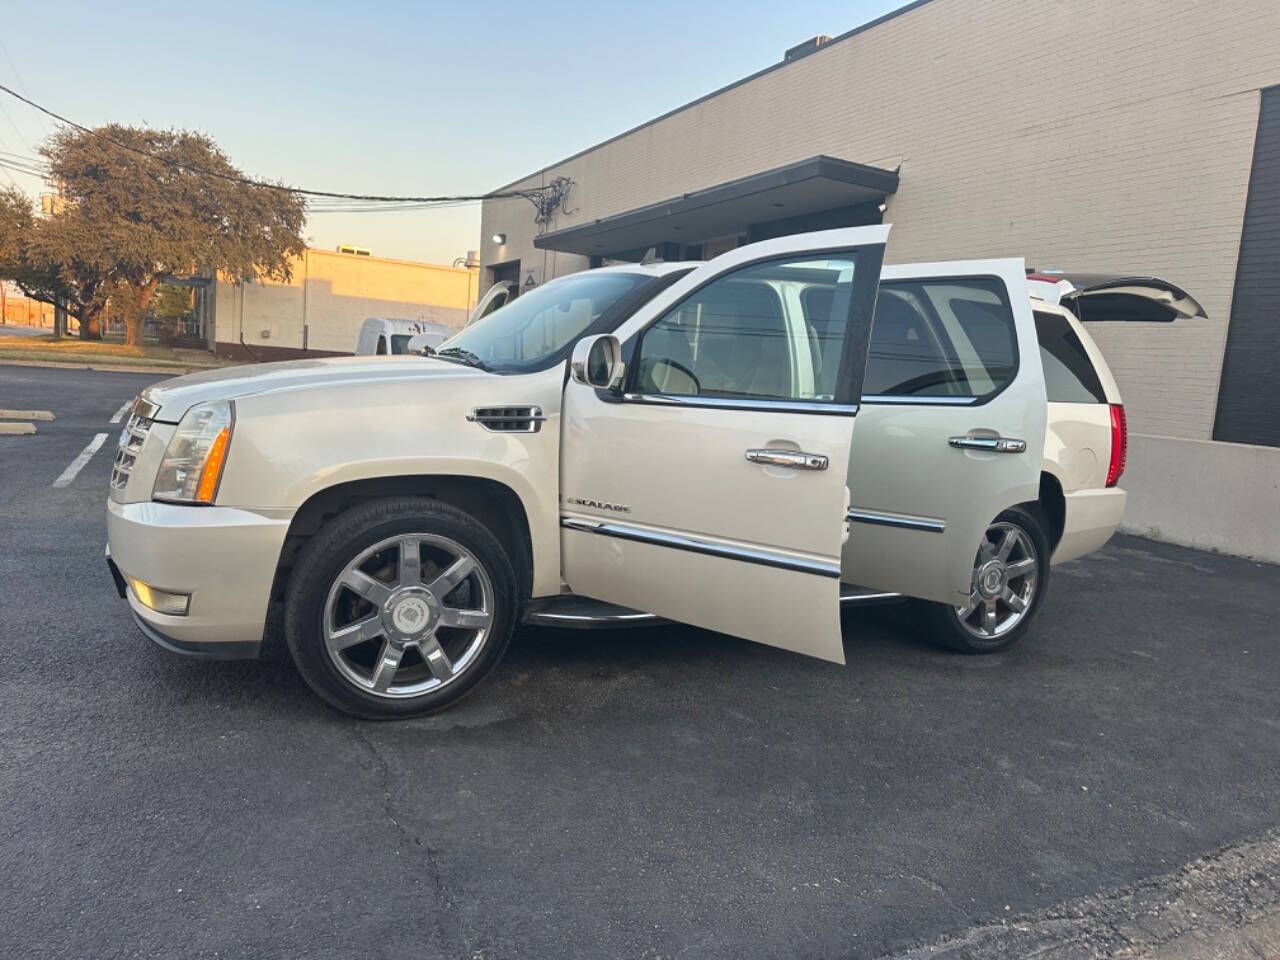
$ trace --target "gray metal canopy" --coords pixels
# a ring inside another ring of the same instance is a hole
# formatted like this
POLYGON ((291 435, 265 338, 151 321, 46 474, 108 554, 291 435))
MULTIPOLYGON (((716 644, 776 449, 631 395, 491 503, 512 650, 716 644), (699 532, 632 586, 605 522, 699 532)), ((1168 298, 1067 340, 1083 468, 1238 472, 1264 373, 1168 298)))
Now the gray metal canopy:
POLYGON ((745 233, 753 226, 881 201, 898 189, 897 172, 821 155, 604 218, 535 237, 535 247, 592 256, 642 249, 664 243, 698 243, 711 238, 745 233))

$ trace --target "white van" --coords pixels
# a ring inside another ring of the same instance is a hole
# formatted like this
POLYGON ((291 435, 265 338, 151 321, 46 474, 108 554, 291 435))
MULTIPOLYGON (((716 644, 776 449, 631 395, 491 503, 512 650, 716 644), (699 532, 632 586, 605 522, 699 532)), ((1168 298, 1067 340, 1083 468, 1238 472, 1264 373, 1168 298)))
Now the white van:
POLYGON ((427 345, 434 348, 457 331, 445 325, 429 321, 415 321, 399 318, 370 317, 366 319, 361 326, 355 351, 356 355, 397 355, 406 353, 411 338, 420 335, 427 337, 427 345))

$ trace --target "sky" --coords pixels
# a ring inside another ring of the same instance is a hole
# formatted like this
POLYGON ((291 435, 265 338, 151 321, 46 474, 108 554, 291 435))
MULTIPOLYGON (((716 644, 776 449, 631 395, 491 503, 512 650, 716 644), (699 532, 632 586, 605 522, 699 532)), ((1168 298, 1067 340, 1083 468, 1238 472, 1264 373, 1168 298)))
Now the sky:
MULTIPOLYGON (((477 194, 494 189, 780 60, 784 49, 819 33, 836 35, 901 6, 906 0, 825 0, 677 2, 410 3, 360 2, 161 4, 2 0, 0 81, 69 119, 91 126, 109 122, 193 129, 209 134, 245 174, 307 188, 366 194, 412 195, 477 194)), ((368 213, 312 212, 305 233, 312 246, 331 249, 341 242, 370 248, 375 255, 447 263, 479 245, 479 204, 440 209, 368 213)), ((30 157, 55 124, 0 92, 0 157, 30 157)), ((0 186, 12 180, 34 197, 44 188, 36 177, 0 168, 0 186)))

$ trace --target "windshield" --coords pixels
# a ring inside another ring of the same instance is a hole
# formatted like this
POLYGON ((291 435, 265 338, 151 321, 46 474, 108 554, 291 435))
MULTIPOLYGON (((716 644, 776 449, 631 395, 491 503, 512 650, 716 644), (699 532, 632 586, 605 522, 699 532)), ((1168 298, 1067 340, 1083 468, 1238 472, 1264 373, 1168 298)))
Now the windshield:
POLYGON ((478 321, 444 343, 438 352, 447 356, 451 352, 473 356, 487 369, 502 372, 522 372, 536 369, 579 337, 606 311, 626 295, 650 279, 647 275, 615 272, 603 273, 583 272, 551 281, 520 296, 478 321))

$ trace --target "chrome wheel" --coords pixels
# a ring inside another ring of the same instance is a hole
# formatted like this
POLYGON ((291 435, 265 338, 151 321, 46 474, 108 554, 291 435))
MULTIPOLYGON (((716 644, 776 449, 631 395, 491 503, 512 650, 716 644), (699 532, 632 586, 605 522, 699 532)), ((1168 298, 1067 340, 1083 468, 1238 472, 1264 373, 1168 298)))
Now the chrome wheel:
POLYGON ((989 527, 976 555, 969 602, 955 607, 956 617, 963 628, 974 637, 985 640, 997 638, 1015 628, 1032 607, 1038 580, 1038 558, 1035 545, 1030 535, 1017 524, 1000 520, 989 527))
POLYGON ((323 614, 324 641, 329 658, 343 678, 365 692, 388 698, 407 698, 440 689, 464 673, 483 648, 494 624, 495 596, 490 577, 471 552, 452 539, 432 534, 401 534, 368 547, 346 565, 329 589, 323 614))

